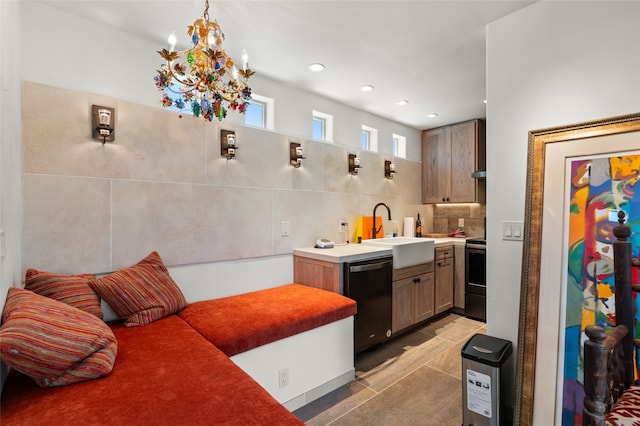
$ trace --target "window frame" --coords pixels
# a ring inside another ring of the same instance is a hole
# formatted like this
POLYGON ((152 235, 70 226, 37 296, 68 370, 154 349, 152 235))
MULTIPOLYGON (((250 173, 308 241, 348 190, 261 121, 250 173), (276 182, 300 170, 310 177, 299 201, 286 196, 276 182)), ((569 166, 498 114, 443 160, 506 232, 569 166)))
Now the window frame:
POLYGON ((406 159, 406 149, 407 141, 407 137, 394 133, 392 135, 392 156, 399 158, 403 158, 406 159))
POLYGON ((365 150, 373 152, 378 152, 378 129, 362 124, 362 132, 368 132, 369 136, 369 140, 367 149, 365 150))
POLYGON ((311 131, 312 139, 317 140, 328 142, 333 142, 333 116, 329 114, 316 110, 312 110, 312 127, 311 131), (317 138, 314 134, 313 125, 316 120, 323 122, 323 127, 322 138, 317 138))
POLYGON ((244 125, 249 127, 266 129, 270 130, 274 130, 274 117, 275 113, 274 109, 274 99, 269 97, 263 96, 252 92, 252 98, 250 102, 252 104, 261 104, 263 108, 262 117, 262 126, 253 125, 246 122, 246 114, 243 121, 244 125))

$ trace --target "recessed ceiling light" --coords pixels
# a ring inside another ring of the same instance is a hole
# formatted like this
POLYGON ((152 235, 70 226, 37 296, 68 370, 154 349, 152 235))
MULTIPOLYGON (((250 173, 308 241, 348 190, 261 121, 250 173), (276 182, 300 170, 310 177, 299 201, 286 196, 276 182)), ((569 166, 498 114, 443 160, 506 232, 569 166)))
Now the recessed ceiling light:
POLYGON ((323 64, 319 63, 313 63, 308 67, 310 71, 315 72, 320 72, 324 70, 325 68, 325 66, 323 64))
POLYGON ((360 90, 364 92, 369 92, 373 90, 374 88, 374 86, 372 85, 364 85, 362 86, 361 86, 360 90))
POLYGON ((396 105, 401 106, 407 105, 410 102, 407 100, 400 100, 396 102, 396 105))
POLYGON ((487 100, 486 99, 482 101, 484 102, 482 103, 487 104, 487 100))
POLYGON ((431 113, 426 116, 429 118, 434 118, 438 116, 438 114, 436 113, 431 113))

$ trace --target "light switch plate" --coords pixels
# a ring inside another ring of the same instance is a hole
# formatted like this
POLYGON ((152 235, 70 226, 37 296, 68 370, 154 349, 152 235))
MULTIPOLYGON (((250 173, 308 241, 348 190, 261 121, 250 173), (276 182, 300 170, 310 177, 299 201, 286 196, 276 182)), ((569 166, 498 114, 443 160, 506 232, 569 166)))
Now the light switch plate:
POLYGON ((502 239, 509 241, 522 241, 524 232, 524 223, 521 221, 506 221, 502 223, 502 239))

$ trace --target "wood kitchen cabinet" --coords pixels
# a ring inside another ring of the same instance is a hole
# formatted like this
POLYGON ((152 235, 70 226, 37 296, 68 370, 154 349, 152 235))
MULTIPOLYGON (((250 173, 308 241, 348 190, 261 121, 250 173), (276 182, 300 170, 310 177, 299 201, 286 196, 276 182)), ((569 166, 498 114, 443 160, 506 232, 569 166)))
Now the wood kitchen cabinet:
POLYGON ((422 135, 422 200, 424 204, 441 203, 485 203, 485 179, 473 179, 470 174, 485 167, 485 123, 482 119, 469 121, 424 131, 422 135))
POLYGON ((456 245, 454 248, 454 306, 456 313, 464 313, 465 303, 465 245, 456 245))
POLYGON ((435 270, 434 274, 435 284, 435 313, 436 315, 452 308, 454 299, 454 253, 453 246, 448 246, 444 247, 436 247, 435 252, 435 270))
POLYGON ((434 305, 434 283, 433 262, 395 270, 393 273, 392 314, 392 332, 396 333, 427 319, 435 316, 434 305))
POLYGON ((294 282, 342 294, 341 281, 342 283, 342 263, 335 263, 298 256, 294 256, 294 282))

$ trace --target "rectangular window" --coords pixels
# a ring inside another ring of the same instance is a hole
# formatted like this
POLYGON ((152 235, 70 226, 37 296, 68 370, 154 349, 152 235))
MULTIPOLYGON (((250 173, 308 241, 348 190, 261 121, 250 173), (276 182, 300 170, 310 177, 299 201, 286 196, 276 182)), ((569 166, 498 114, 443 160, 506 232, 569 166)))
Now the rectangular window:
POLYGON ((321 118, 314 117, 312 123, 313 128, 312 131, 312 138, 315 139, 320 140, 324 140, 325 138, 325 120, 321 118))
POLYGON ((362 125, 362 149, 371 151, 376 152, 378 151, 378 130, 374 128, 364 125, 362 125), (366 147, 364 142, 365 132, 367 135, 367 142, 366 147))
POLYGON ((265 126, 265 104, 256 100, 252 100, 245 112, 245 125, 262 128, 266 127, 265 126))
POLYGON ((333 141, 333 116, 319 111, 313 110, 312 113, 312 137, 313 139, 331 142, 333 141))
POLYGON ((367 130, 362 129, 362 149, 365 150, 369 150, 370 144, 370 132, 367 130))
POLYGON ((392 155, 396 157, 402 158, 406 158, 406 137, 396 134, 392 134, 392 155))
POLYGON ((260 128, 274 130, 274 99, 256 94, 252 92, 252 97, 250 104, 246 110, 244 121, 245 125, 260 128))

